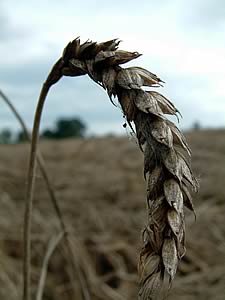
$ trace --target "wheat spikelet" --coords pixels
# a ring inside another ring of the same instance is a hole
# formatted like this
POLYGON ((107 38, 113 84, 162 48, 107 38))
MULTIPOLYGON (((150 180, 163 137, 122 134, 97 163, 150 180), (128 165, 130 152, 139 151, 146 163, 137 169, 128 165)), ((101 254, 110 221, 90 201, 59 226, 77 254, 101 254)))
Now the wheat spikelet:
POLYGON ((101 43, 89 41, 81 44, 80 39, 76 38, 66 46, 61 57, 53 67, 43 87, 39 100, 34 125, 28 182, 28 203, 32 201, 32 194, 34 178, 36 149, 40 119, 44 102, 50 87, 64 76, 76 76, 87 75, 106 90, 112 102, 112 96, 117 97, 130 128, 134 124, 139 145, 144 154, 144 173, 147 183, 147 193, 148 215, 147 224, 143 233, 143 246, 140 258, 139 268, 140 274, 140 287, 139 298, 143 300, 148 299, 154 299, 159 293, 165 274, 169 276, 170 281, 174 278, 179 260, 185 253, 184 243, 185 239, 184 214, 183 208, 184 204, 193 211, 192 199, 188 190, 188 185, 197 190, 197 183, 185 158, 178 148, 185 150, 190 156, 190 150, 183 135, 173 123, 166 119, 165 114, 175 115, 179 112, 171 102, 162 95, 155 91, 145 91, 142 86, 155 87, 160 87, 163 81, 154 74, 140 67, 122 68, 120 65, 139 57, 140 53, 117 50, 120 42, 116 39, 101 43))

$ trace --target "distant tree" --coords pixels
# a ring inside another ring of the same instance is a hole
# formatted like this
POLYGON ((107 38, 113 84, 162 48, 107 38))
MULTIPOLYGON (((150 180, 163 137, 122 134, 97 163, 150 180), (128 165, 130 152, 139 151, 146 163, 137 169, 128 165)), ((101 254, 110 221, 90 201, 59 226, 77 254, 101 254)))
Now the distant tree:
POLYGON ((62 119, 58 120, 56 124, 56 128, 57 138, 74 137, 83 137, 85 132, 86 127, 82 121, 78 119, 74 118, 72 119, 62 119))
POLYGON ((0 133, 0 144, 8 144, 12 143, 12 132, 8 129, 3 129, 0 133))
POLYGON ((42 137, 46 138, 55 139, 60 139, 72 137, 84 137, 86 129, 86 126, 80 119, 76 118, 66 119, 68 118, 62 118, 56 121, 56 128, 53 130, 47 129, 43 131, 42 136, 42 137))
POLYGON ((22 131, 18 132, 18 133, 16 137, 16 143, 21 143, 27 141, 27 139, 23 131, 22 131))
POLYGON ((194 129, 192 130, 200 130, 201 129, 201 125, 199 121, 195 121, 193 124, 192 128, 194 129))
POLYGON ((51 129, 47 129, 45 130, 44 130, 41 136, 42 137, 49 139, 53 139, 56 138, 56 134, 55 131, 49 130, 51 129))

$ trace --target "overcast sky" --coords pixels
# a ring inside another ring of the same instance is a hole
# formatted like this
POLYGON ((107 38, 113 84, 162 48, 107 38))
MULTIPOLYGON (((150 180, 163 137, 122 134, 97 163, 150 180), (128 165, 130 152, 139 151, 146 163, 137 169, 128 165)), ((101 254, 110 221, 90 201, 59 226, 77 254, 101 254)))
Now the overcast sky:
MULTIPOLYGON (((167 83, 159 90, 177 105, 183 116, 179 126, 189 129, 196 120, 204 127, 221 127, 225 125, 225 0, 171 0, 115 1, 68 0, 62 1, 52 0, 26 1, 0 0, 0 87, 12 100, 31 129, 34 111, 41 85, 53 63, 57 60, 66 44, 79 35, 84 42, 88 38, 99 42, 114 38, 122 39, 120 49, 141 52, 142 56, 129 64, 143 67, 155 73, 167 83)), ((51 126, 58 117, 77 116, 84 120, 88 125, 89 133, 99 134, 112 133, 124 134, 122 113, 110 103, 105 92, 86 76, 78 78, 64 78, 51 90, 46 104, 42 121, 42 127, 51 126)), ((17 124, 3 102, 0 107, 0 127, 18 128, 17 124)))

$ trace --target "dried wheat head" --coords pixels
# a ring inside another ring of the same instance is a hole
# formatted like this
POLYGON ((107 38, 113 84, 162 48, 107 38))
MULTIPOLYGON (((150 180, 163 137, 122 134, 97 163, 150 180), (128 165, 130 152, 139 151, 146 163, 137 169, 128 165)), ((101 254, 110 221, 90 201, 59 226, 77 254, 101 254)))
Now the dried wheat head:
POLYGON ((88 74, 92 79, 106 90, 111 100, 113 96, 117 97, 127 121, 130 126, 134 124, 139 145, 144 154, 144 174, 147 184, 147 196, 148 212, 147 223, 143 232, 143 245, 139 261, 140 284, 139 298, 143 300, 153 299, 158 295, 166 275, 172 281, 176 273, 178 262, 185 253, 185 238, 184 205, 194 211, 191 196, 189 192, 190 187, 196 190, 198 186, 197 182, 185 157, 184 152, 189 156, 191 152, 183 135, 173 123, 166 119, 165 115, 177 115, 178 111, 174 105, 167 98, 155 91, 146 91, 142 87, 160 87, 163 81, 154 74, 140 67, 122 68, 120 65, 140 56, 140 53, 117 50, 120 42, 116 39, 101 43, 89 41, 81 44, 78 37, 67 45, 62 56, 54 66, 47 80, 48 84, 54 84, 63 76, 78 76, 88 74))

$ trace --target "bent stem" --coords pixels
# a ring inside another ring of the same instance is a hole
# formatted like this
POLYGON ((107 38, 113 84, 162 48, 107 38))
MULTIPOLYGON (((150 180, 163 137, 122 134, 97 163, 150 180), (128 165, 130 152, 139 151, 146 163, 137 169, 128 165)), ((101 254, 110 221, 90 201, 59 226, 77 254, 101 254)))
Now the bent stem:
MULTIPOLYGON (((37 150, 37 162, 41 172, 47 188, 52 203, 58 219, 60 224, 61 229, 64 234, 64 238, 66 246, 68 250, 69 256, 72 260, 71 260, 74 272, 76 272, 78 276, 78 280, 80 284, 82 290, 83 298, 86 300, 90 299, 89 290, 88 292, 87 284, 81 271, 80 267, 75 258, 73 248, 71 244, 70 239, 68 233, 67 227, 63 219, 63 216, 52 184, 49 178, 48 174, 46 170, 44 161, 40 151, 37 150)), ((8 106, 12 112, 15 116, 19 123, 27 140, 31 142, 31 138, 29 132, 23 119, 15 107, 10 100, 1 89, 0 91, 0 95, 3 100, 8 106)))
POLYGON ((45 256, 43 262, 41 273, 39 281, 38 289, 37 291, 36 300, 42 300, 43 296, 44 288, 47 275, 47 271, 50 259, 52 256, 58 245, 62 239, 64 235, 64 232, 60 232, 57 236, 52 238, 49 242, 45 256))
MULTIPOLYGON (((37 156, 37 161, 41 172, 43 177, 52 202, 54 208, 56 212, 56 214, 59 220, 62 231, 66 233, 67 232, 65 223, 64 222, 62 214, 55 194, 54 189, 51 183, 45 167, 44 161, 40 151, 38 151, 37 156)), ((18 112, 15 107, 7 96, 0 89, 0 95, 4 101, 9 107, 17 119, 20 125, 27 140, 31 142, 31 138, 28 130, 23 119, 18 112)))
POLYGON ((2 90, 0 90, 0 95, 4 101, 9 107, 10 109, 13 113, 17 119, 21 126, 23 130, 23 134, 24 133, 26 138, 29 140, 30 140, 30 138, 28 130, 25 124, 25 123, 20 115, 8 97, 4 94, 2 90))
POLYGON ((37 146, 39 135, 39 130, 41 117, 44 104, 46 98, 49 90, 51 86, 48 82, 45 82, 42 87, 37 106, 34 121, 32 136, 30 155, 28 172, 27 177, 27 185, 25 209, 24 224, 24 250, 23 273, 24 278, 23 293, 23 300, 30 300, 30 292, 31 272, 30 268, 31 254, 31 225, 32 211, 33 195, 35 180, 36 160, 37 150, 37 146))

